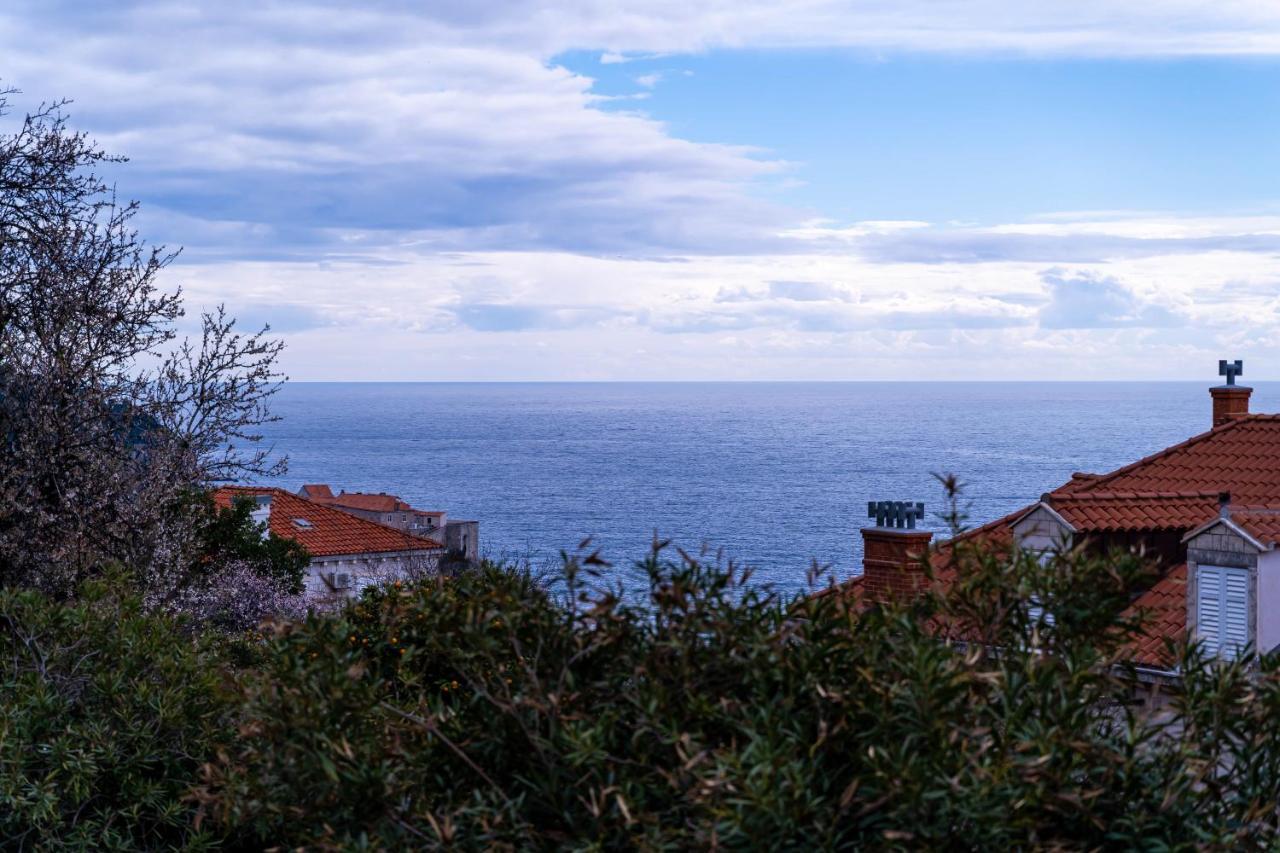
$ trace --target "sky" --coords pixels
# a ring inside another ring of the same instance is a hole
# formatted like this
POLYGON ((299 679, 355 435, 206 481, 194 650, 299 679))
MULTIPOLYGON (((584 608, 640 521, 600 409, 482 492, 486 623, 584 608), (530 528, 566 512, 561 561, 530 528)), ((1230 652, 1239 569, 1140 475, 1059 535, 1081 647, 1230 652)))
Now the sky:
POLYGON ((143 203, 138 225, 145 238, 184 249, 162 281, 183 289, 191 312, 223 303, 247 326, 267 324, 288 343, 283 367, 296 380, 666 380, 1215 379, 1218 358, 1245 358, 1247 378, 1280 375, 1280 5, 1270 0, 1071 0, 439 0, 144 2, 7 1, 0 9, 0 84, 20 88, 0 133, 43 99, 71 98, 72 123, 130 161, 110 171, 120 193, 143 203))

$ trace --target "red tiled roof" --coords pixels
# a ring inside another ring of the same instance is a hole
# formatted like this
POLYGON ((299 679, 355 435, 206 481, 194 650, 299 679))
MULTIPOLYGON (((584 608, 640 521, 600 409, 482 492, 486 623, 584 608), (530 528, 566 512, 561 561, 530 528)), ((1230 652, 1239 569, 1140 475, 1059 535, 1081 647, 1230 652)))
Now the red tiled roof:
POLYGON ((330 493, 327 497, 310 497, 317 502, 338 507, 373 512, 411 512, 428 515, 445 515, 443 510, 423 510, 415 508, 395 495, 364 493, 353 493, 344 491, 335 496, 330 493))
POLYGON ((1170 668, 1174 663, 1166 647, 1166 640, 1178 641, 1184 637, 1186 629, 1187 593, 1186 587, 1187 569, 1185 564, 1180 564, 1170 570, 1154 585, 1138 597, 1125 612, 1124 617, 1142 616, 1143 622, 1143 635, 1135 640, 1131 646, 1134 663, 1164 669, 1170 668))
POLYGON ((1280 543, 1280 509, 1272 507, 1248 507, 1238 508, 1233 506, 1230 510, 1229 519, 1247 532, 1264 545, 1272 545, 1280 543))
POLYGON ((302 490, 308 499, 315 500, 333 497, 330 487, 326 484, 304 484, 302 490))
POLYGON ((406 511, 411 509, 410 505, 402 501, 397 496, 382 494, 356 493, 342 492, 331 500, 325 502, 333 505, 374 512, 406 511))
POLYGON ((1180 492, 1156 493, 1083 491, 1051 495, 1050 506, 1077 530, 1084 532, 1109 532, 1190 530, 1218 516, 1218 492, 1180 492))
POLYGON ((1256 414, 1236 419, 1095 479, 1075 479, 1056 490, 1053 495, 1098 492, 1230 492, 1233 502, 1264 505, 1280 504, 1280 415, 1256 414))
POLYGON ((236 496, 271 495, 271 507, 269 521, 270 531, 277 536, 298 541, 314 556, 328 556, 409 551, 440 550, 443 546, 433 541, 413 536, 396 529, 361 518, 323 504, 303 498, 281 489, 233 486, 218 488, 214 494, 215 504, 229 507, 236 496), (307 525, 298 525, 294 519, 302 519, 307 525))

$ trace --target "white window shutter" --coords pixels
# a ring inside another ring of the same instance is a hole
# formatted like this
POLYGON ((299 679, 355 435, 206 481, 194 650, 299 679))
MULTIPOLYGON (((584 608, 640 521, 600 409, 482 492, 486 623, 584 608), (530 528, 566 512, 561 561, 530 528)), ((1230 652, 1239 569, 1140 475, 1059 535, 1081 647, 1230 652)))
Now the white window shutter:
POLYGON ((1219 656, 1229 660, 1234 659, 1239 649, 1248 643, 1248 571, 1244 569, 1209 566, 1198 566, 1197 571, 1197 633, 1207 654, 1219 656))
POLYGON ((1233 660, 1238 650, 1248 644, 1248 571, 1237 569, 1223 570, 1223 599, 1224 609, 1223 656, 1233 660))

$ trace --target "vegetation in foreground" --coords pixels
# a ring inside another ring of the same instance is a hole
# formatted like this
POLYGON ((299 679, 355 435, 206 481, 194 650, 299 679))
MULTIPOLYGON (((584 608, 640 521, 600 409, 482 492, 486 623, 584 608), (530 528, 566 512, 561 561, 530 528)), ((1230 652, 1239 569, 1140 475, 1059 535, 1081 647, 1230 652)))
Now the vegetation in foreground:
POLYGON ((410 849, 414 848, 964 848, 1030 847, 1179 849, 1275 845, 1280 766, 1280 677, 1275 658, 1204 667, 1193 649, 1183 650, 1187 688, 1154 717, 1132 704, 1132 675, 1117 667, 1131 625, 1116 625, 1116 609, 1139 563, 1070 553, 1048 568, 1020 555, 958 553, 966 579, 947 596, 860 613, 840 594, 781 600, 745 582, 744 573, 657 549, 640 567, 650 580, 648 600, 630 605, 615 592, 589 590, 593 559, 568 561, 565 585, 554 594, 526 575, 491 566, 461 577, 371 591, 340 613, 269 623, 245 636, 192 630, 182 617, 145 613, 137 599, 95 581, 75 603, 58 603, 37 591, 0 591, 0 833, 11 847, 410 849), (921 626, 944 621, 961 634, 985 625, 984 643, 945 643, 921 626), (1024 603, 1031 595, 1055 603, 1053 625, 1031 620, 1024 603))

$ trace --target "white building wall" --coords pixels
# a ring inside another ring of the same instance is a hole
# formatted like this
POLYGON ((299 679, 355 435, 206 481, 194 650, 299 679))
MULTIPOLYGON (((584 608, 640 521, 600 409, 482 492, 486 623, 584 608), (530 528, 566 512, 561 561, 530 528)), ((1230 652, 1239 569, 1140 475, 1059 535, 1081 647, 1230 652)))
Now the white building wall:
POLYGON ((1257 571, 1258 575, 1255 619, 1257 627, 1257 644, 1259 652, 1268 653, 1280 646, 1280 550, 1273 550, 1259 554, 1257 571))
POLYGON ((317 603, 357 598, 368 587, 399 580, 406 580, 438 572, 440 554, 436 551, 412 551, 383 554, 350 555, 313 558, 304 581, 306 598, 317 603), (329 578, 338 574, 352 575, 351 587, 335 591, 329 578))

